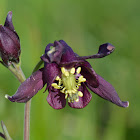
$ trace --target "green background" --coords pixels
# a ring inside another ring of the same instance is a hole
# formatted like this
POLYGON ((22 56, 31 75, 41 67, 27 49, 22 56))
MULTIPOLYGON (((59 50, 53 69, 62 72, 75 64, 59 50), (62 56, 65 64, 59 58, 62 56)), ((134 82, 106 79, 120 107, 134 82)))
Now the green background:
MULTIPOLYGON (((54 140, 129 140, 140 138, 140 73, 139 57, 140 49, 139 45, 140 39, 140 1, 132 0, 52 0, 0 0, 0 24, 4 24, 8 11, 13 11, 13 24, 20 38, 22 54, 21 53, 22 64, 22 68, 27 78, 31 75, 33 69, 40 59, 40 57, 44 52, 45 46, 55 40, 63 39, 70 45, 75 52, 81 56, 96 54, 98 50, 98 46, 104 43, 108 42, 114 45, 116 48, 114 53, 104 58, 96 60, 89 60, 95 71, 114 86, 118 94, 123 101, 128 100, 130 103, 130 107, 125 109, 117 106, 109 102, 102 99, 93 93, 93 97, 88 106, 83 109, 73 109, 68 106, 61 110, 55 110, 46 102, 47 92, 43 94, 44 88, 38 94, 32 98, 31 113, 31 126, 30 130, 31 136, 31 140, 45 140, 49 139, 54 140)), ((20 103, 12 103, 4 98, 5 94, 13 95, 16 91, 20 84, 14 76, 4 67, 0 64, 0 120, 3 120, 13 140, 19 140, 23 139, 23 128, 24 104, 20 103)))

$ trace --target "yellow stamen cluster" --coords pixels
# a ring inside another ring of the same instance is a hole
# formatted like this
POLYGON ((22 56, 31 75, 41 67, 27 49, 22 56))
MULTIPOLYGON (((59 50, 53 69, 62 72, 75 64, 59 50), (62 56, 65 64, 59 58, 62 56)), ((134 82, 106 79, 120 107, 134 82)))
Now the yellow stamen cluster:
POLYGON ((81 83, 86 81, 86 80, 82 75, 77 78, 79 79, 76 79, 76 75, 80 74, 78 75, 80 75, 81 69, 81 67, 78 67, 76 70, 74 67, 70 69, 69 70, 64 68, 65 67, 61 67, 61 73, 62 71, 61 79, 58 75, 55 80, 58 82, 56 83, 52 83, 52 86, 56 89, 60 89, 61 93, 64 93, 65 95, 65 99, 69 98, 68 99, 68 102, 72 102, 76 101, 77 102, 79 101, 79 97, 83 97, 83 93, 80 91, 78 91, 79 87, 80 85, 81 87, 81 83))

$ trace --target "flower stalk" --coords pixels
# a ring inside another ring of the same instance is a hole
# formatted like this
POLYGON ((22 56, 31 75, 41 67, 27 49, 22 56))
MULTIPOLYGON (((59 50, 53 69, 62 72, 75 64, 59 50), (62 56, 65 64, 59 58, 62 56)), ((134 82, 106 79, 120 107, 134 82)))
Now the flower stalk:
MULTIPOLYGON (((31 100, 29 100, 29 101, 25 103, 24 119, 24 140, 29 140, 30 136, 30 110, 31 100)), ((22 64, 18 63, 20 64, 17 64, 13 62, 12 63, 8 68, 15 76, 19 81, 21 83, 23 83, 26 79, 24 74, 22 70, 20 65, 22 64)))
POLYGON ((29 140, 30 138, 30 112, 31 100, 29 100, 25 105, 25 110, 24 114, 25 112, 24 119, 24 140, 29 140))
MULTIPOLYGON (((30 136, 30 112, 31 102, 31 98, 27 103, 26 101, 25 108, 24 122, 24 140, 29 140, 30 136)), ((37 70, 39 69, 43 62, 42 60, 40 61, 39 61, 37 65, 35 67, 32 73, 33 73, 37 70)))
POLYGON ((26 79, 24 74, 20 66, 20 62, 19 64, 17 64, 13 62, 12 61, 12 65, 11 65, 7 68, 13 73, 20 83, 24 82, 26 79))

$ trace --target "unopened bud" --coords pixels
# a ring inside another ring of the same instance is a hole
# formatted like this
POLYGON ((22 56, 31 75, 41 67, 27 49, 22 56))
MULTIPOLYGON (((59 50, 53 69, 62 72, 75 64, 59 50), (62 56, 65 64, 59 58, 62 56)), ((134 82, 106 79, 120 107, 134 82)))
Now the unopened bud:
POLYGON ((8 62, 13 62, 18 63, 19 61, 20 51, 21 53, 20 46, 20 41, 18 36, 14 29, 14 27, 12 21, 12 12, 10 11, 7 16, 6 19, 4 26, 2 25, 0 25, 0 55, 4 63, 4 64, 8 65, 8 62))

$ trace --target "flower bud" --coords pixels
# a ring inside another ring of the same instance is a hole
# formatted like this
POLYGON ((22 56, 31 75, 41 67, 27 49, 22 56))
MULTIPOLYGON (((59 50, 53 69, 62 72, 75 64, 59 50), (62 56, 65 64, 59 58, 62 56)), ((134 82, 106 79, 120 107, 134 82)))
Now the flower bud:
POLYGON ((0 25, 0 55, 2 59, 4 64, 9 65, 9 62, 13 62, 18 63, 19 61, 20 51, 21 53, 20 46, 20 41, 18 36, 15 30, 14 31, 14 27, 12 21, 12 12, 10 11, 7 16, 6 19, 4 26, 2 25, 0 25))

